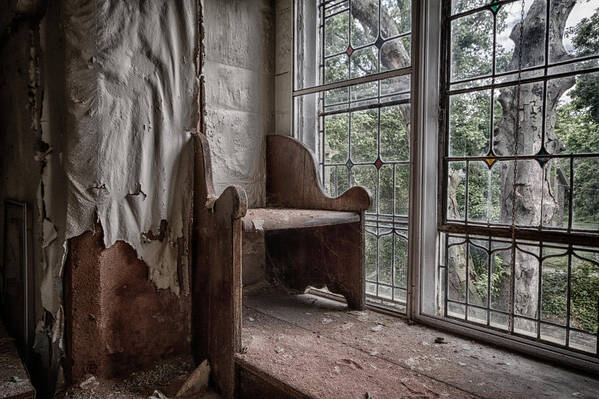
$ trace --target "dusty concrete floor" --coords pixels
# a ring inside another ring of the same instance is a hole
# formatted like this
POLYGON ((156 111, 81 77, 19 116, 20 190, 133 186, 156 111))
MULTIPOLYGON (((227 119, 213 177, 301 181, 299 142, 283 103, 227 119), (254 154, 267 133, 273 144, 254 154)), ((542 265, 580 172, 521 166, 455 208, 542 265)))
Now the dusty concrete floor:
POLYGON ((456 398, 471 397, 498 398, 599 398, 599 380, 520 355, 419 325, 409 325, 401 319, 369 311, 347 311, 345 305, 311 295, 304 294, 294 296, 270 289, 263 289, 244 296, 243 345, 247 347, 246 353, 241 355, 242 360, 262 369, 299 390, 315 397, 330 398, 353 398, 442 397, 456 398))
MULTIPOLYGON (((182 355, 158 362, 149 369, 135 372, 125 377, 106 380, 89 375, 84 381, 74 385, 56 395, 56 399, 166 399, 173 398, 194 368, 193 362, 190 355, 182 355)), ((219 399, 220 396, 212 392, 207 392, 203 394, 185 397, 180 399, 219 399)))
POLYGON ((33 387, 29 379, 29 376, 22 362, 16 347, 15 340, 10 337, 0 319, 0 398, 26 398, 33 397, 34 393, 33 387))

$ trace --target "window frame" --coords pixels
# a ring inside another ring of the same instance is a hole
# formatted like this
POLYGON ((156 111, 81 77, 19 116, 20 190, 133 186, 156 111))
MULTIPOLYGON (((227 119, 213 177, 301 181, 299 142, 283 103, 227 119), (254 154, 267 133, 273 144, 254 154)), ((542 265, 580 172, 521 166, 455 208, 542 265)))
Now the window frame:
MULTIPOLYGON (((443 220, 446 201, 444 194, 445 170, 443 163, 446 148, 442 123, 448 119, 445 97, 442 92, 445 85, 442 65, 446 64, 449 35, 447 24, 443 24, 443 7, 451 8, 451 0, 413 0, 412 5, 412 20, 411 41, 412 61, 411 70, 401 74, 395 70, 307 88, 296 89, 295 37, 297 30, 296 6, 301 0, 294 0, 292 10, 292 80, 290 98, 292 106, 292 134, 295 138, 296 122, 294 99, 298 96, 336 88, 398 76, 408 73, 412 73, 411 95, 410 178, 408 241, 408 277, 406 315, 371 304, 366 305, 372 310, 381 311, 435 328, 506 348, 542 359, 594 373, 599 373, 599 358, 587 355, 465 322, 435 315, 427 307, 435 307, 438 281, 439 232, 464 232, 443 220)), ((555 231, 538 233, 529 229, 516 229, 517 237, 583 245, 591 243, 598 236, 576 232, 576 238, 569 233, 555 231)), ((469 226, 468 234, 478 234, 511 238, 512 228, 494 230, 469 226)))
MULTIPOLYGON (((438 295, 437 289, 425 286, 438 283, 437 266, 440 250, 439 233, 458 233, 470 235, 480 235, 507 238, 512 238, 512 227, 494 228, 467 225, 458 225, 447 222, 444 211, 447 207, 446 189, 447 173, 443 160, 448 155, 446 141, 449 118, 449 96, 446 92, 448 72, 450 31, 449 26, 451 20, 443 17, 450 14, 451 0, 423 0, 421 20, 422 30, 421 76, 420 86, 422 95, 420 105, 421 127, 425 130, 418 133, 424 138, 420 148, 422 154, 435 150, 435 140, 438 157, 436 168, 437 178, 432 180, 429 175, 434 167, 425 161, 417 165, 423 178, 420 188, 424 189, 435 180, 436 221, 435 254, 436 258, 433 262, 427 254, 431 251, 430 215, 431 205, 424 194, 413 211, 423 216, 416 227, 420 229, 418 241, 424 241, 413 265, 416 282, 419 288, 416 292, 419 306, 412 315, 414 320, 430 326, 466 336, 550 361, 599 374, 599 357, 548 344, 476 325, 468 322, 436 315, 423 309, 423 293, 438 295), (434 281, 427 277, 431 275, 435 276, 434 281)), ((546 241, 565 244, 593 246, 597 246, 597 234, 590 234, 582 232, 536 231, 530 228, 515 228, 516 237, 523 240, 546 241)), ((553 74, 551 78, 561 77, 553 74)))
MULTIPOLYGON (((305 143, 305 138, 296 136, 296 124, 297 116, 294 101, 296 97, 312 94, 316 94, 342 87, 349 87, 364 83, 380 81, 391 78, 410 75, 410 98, 408 104, 410 104, 410 158, 408 164, 410 168, 409 183, 409 194, 407 224, 408 251, 407 260, 407 279, 405 309, 405 314, 389 305, 371 303, 366 304, 370 308, 392 313, 397 316, 405 318, 411 318, 414 312, 415 304, 413 300, 414 294, 413 271, 411 266, 413 262, 412 257, 415 233, 412 217, 412 210, 415 200, 414 180, 418 177, 414 172, 415 158, 415 152, 418 142, 415 132, 418 131, 418 91, 419 62, 420 58, 418 49, 420 29, 420 0, 411 0, 411 28, 410 35, 411 57, 412 61, 410 66, 330 83, 322 83, 308 87, 296 88, 296 38, 298 15, 298 8, 303 7, 306 0, 294 0, 293 5, 292 66, 292 85, 291 89, 292 117, 292 133, 293 137, 305 143)), ((308 145, 316 154, 320 173, 323 169, 323 160, 318 147, 316 151, 308 145)), ((321 66, 318 64, 318 75, 322 78, 321 66)), ((395 225, 391 229, 391 234, 396 234, 395 225)), ((313 0, 317 5, 321 0, 313 0)), ((311 24, 319 29, 318 24, 311 24)), ((321 54, 324 49, 317 49, 321 54)), ((305 49, 305 42, 301 44, 305 49)), ((381 105, 375 109, 382 109, 381 105)), ((319 63, 323 62, 322 58, 319 63)))

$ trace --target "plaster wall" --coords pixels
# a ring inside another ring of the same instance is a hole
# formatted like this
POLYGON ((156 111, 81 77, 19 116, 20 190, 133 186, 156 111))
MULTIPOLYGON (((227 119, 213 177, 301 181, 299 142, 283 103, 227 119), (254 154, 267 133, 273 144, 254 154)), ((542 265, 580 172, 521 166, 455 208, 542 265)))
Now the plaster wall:
POLYGON ((190 303, 188 297, 178 296, 170 290, 157 290, 149 278, 147 265, 139 259, 132 247, 123 241, 119 241, 109 248, 104 248, 101 228, 94 233, 88 232, 71 240, 66 279, 66 322, 68 373, 69 380, 80 381, 88 374, 108 377, 146 368, 158 359, 170 354, 189 353, 190 303), (76 295, 83 292, 87 295, 76 295))
POLYGON ((292 104, 291 100, 292 82, 292 58, 293 36, 293 0, 276 0, 275 10, 276 14, 275 67, 275 130, 276 134, 292 136, 292 104))
MULTIPOLYGON (((66 310, 71 327, 67 334, 70 366, 68 372, 75 380, 90 372, 108 376, 147 365, 160 356, 188 349, 189 319, 189 282, 188 255, 192 192, 193 152, 189 133, 197 124, 197 44, 198 16, 195 0, 137 2, 64 0, 61 11, 64 24, 65 58, 66 137, 61 165, 65 178, 64 227, 56 241, 53 272, 61 277, 67 251, 64 242, 69 239, 72 251, 66 264, 69 271, 69 306, 66 310), (85 286, 97 284, 93 303, 87 303, 85 286)), ((63 215, 59 201, 61 193, 54 193, 51 211, 63 215)), ((54 304, 55 295, 50 295, 44 304, 61 313, 60 303, 54 304)))
POLYGON ((241 185, 247 192, 250 207, 265 206, 265 136, 274 132, 274 73, 275 69, 274 52, 275 21, 273 3, 267 0, 233 1, 204 0, 205 49, 206 103, 206 125, 212 156, 215 189, 219 195, 230 184, 241 185))
MULTIPOLYGON (((242 186, 246 190, 250 207, 260 207, 265 205, 265 135, 275 133, 275 88, 274 84, 275 64, 275 16, 274 3, 268 0, 232 1, 204 0, 205 55, 204 70, 206 82, 206 128, 211 150, 215 191, 219 194, 228 186, 234 184, 242 186)), ((264 278, 264 234, 244 235, 243 284, 251 284, 264 278)))

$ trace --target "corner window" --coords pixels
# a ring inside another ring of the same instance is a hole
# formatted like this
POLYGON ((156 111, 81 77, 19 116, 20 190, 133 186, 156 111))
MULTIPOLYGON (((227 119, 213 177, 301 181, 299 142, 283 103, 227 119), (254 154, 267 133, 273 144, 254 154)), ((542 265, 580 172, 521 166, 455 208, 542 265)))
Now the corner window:
POLYGON ((366 290, 370 303, 386 306, 405 314, 408 288, 408 259, 412 123, 413 118, 412 95, 414 71, 412 22, 413 14, 411 0, 392 0, 316 1, 296 1, 295 8, 295 82, 293 96, 295 137, 301 139, 318 157, 321 180, 327 192, 333 196, 340 195, 351 186, 360 185, 368 188, 373 198, 372 206, 366 213, 366 290))
POLYGON ((441 107, 445 116, 440 127, 443 150, 440 206, 442 219, 439 225, 441 253, 439 264, 439 315, 501 332, 593 356, 597 355, 597 320, 599 309, 599 175, 595 172, 599 166, 599 113, 593 111, 599 107, 599 45, 599 1, 525 0, 493 2, 453 1, 443 11, 445 57, 441 62, 441 107))
POLYGON ((599 48, 599 0, 453 0, 420 2, 379 0, 328 1, 296 0, 294 34, 294 134, 316 154, 324 187, 334 197, 356 184, 369 188, 375 200, 366 217, 366 288, 370 304, 384 306, 424 322, 490 339, 508 340, 524 347, 598 363, 599 271, 599 48))

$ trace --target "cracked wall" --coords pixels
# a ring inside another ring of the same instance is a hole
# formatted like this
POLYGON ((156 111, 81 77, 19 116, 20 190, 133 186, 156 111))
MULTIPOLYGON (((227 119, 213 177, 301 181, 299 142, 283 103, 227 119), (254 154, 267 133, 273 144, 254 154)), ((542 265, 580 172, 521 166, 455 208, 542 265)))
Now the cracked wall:
MULTIPOLYGON (((167 328, 174 323, 163 316, 173 309, 164 303, 187 302, 189 276, 187 263, 192 191, 193 153, 189 132, 198 124, 196 62, 198 20, 195 0, 137 2, 63 0, 59 2, 12 1, 0 19, 2 60, 0 76, 2 115, 2 199, 9 198, 28 202, 34 212, 33 236, 36 279, 36 364, 48 373, 45 389, 50 389, 56 379, 60 380, 59 363, 65 348, 64 337, 63 282, 70 240, 94 232, 101 238, 101 253, 108 279, 122 268, 140 269, 130 258, 139 259, 147 269, 145 280, 158 297, 168 296, 161 308, 144 309, 167 328), (26 14, 34 2, 40 15, 26 14)), ((84 253, 78 255, 92 262, 92 254, 84 253)), ((180 321, 185 325, 185 312, 174 313, 182 316, 180 321)))
POLYGON ((64 1, 66 56, 67 139, 64 166, 67 179, 66 239, 94 229, 96 219, 104 230, 104 246, 109 247, 119 240, 126 241, 150 267, 150 278, 159 289, 169 289, 178 294, 181 286, 176 278, 177 240, 187 235, 191 202, 192 152, 189 133, 196 125, 197 80, 195 70, 197 15, 194 1, 177 2, 159 1, 136 3, 112 1, 64 1), (162 220, 168 221, 164 240, 150 240, 144 232, 159 232, 162 220))
MULTIPOLYGON (((99 255, 88 257, 84 251, 73 254, 71 286, 71 321, 78 324, 69 338, 72 345, 81 345, 69 360, 75 361, 71 376, 77 378, 94 371, 106 376, 144 365, 157 356, 185 348, 189 321, 188 299, 176 298, 189 295, 188 244, 192 193, 193 151, 189 133, 197 125, 197 8, 194 0, 137 2, 68 0, 62 3, 65 45, 66 149, 62 158, 66 184, 66 206, 64 236, 56 240, 54 260, 64 259, 64 248, 57 245, 65 239, 78 238, 72 245, 86 245, 98 249, 94 239, 82 237, 83 233, 101 231, 93 236, 103 238, 99 255), (87 307, 79 308, 78 288, 87 275, 76 269, 76 262, 90 264, 99 271, 99 305, 94 311, 92 320, 85 320, 87 307), (86 351, 101 353, 100 359, 91 363, 85 362, 86 351), (91 336, 84 334, 83 324, 92 322, 91 336), (136 257, 148 267, 145 275, 136 257), (94 342, 100 343, 97 348, 90 349, 94 342), (145 284, 149 279, 153 289, 145 284)), ((53 264, 58 271, 63 260, 53 264)))

